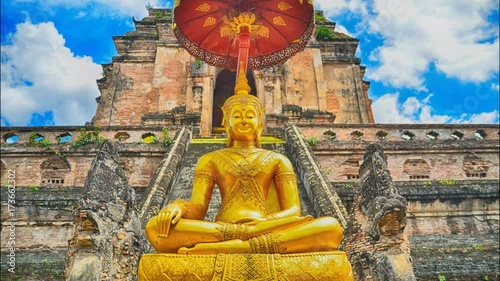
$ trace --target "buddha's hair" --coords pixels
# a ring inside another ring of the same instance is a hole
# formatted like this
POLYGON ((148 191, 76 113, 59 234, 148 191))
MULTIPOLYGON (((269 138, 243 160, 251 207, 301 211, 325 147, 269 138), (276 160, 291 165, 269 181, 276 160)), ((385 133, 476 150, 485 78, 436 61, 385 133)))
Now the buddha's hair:
POLYGON ((223 125, 226 131, 228 137, 227 142, 227 146, 233 146, 233 141, 229 131, 230 116, 232 108, 237 105, 246 106, 251 106, 257 111, 259 123, 257 130, 257 134, 255 144, 258 147, 262 147, 259 139, 263 129, 263 125, 262 120, 264 112, 264 108, 262 104, 258 98, 250 94, 249 93, 251 89, 245 76, 243 69, 242 69, 238 78, 235 88, 234 87, 235 94, 227 99, 222 107, 223 117, 222 125, 223 125))

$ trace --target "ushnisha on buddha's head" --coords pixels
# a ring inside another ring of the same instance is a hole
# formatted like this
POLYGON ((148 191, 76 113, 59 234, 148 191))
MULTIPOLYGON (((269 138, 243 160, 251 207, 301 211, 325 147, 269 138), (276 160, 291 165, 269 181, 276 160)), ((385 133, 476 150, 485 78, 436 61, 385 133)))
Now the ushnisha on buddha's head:
POLYGON ((249 142, 253 142, 256 147, 262 147, 259 138, 263 129, 262 116, 264 112, 264 109, 260 101, 257 97, 250 94, 251 89, 245 76, 244 70, 240 72, 235 88, 234 87, 235 94, 226 100, 222 108, 223 114, 223 121, 222 123, 228 136, 227 146, 229 147, 233 146, 235 140, 249 142))

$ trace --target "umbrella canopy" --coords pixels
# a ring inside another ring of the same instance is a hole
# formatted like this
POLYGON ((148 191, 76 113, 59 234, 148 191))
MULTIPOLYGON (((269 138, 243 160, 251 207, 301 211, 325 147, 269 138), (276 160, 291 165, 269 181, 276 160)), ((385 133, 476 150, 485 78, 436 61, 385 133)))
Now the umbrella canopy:
POLYGON ((312 33, 314 25, 312 0, 176 0, 174 12, 174 32, 180 44, 192 55, 214 66, 231 69, 240 69, 239 64, 243 63, 243 68, 260 69, 284 62, 298 52, 304 49, 312 33))

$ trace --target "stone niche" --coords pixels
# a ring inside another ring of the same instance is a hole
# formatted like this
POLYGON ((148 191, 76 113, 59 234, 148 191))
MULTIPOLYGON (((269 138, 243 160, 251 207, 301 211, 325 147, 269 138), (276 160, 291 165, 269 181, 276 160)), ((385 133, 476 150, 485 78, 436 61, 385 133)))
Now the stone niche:
POLYGON ((486 178, 488 175, 488 171, 492 162, 484 160, 483 159, 477 156, 473 155, 468 155, 464 157, 462 169, 464 172, 467 178, 486 178))
POLYGON ((64 159, 57 156, 52 156, 45 160, 41 165, 41 186, 63 186, 65 182, 65 177, 71 170, 69 163, 64 159))
POLYGON ((359 169, 361 161, 361 158, 353 157, 355 158, 350 158, 343 162, 341 166, 344 167, 343 175, 348 179, 346 180, 354 180, 359 179, 359 169))
POLYGON ((430 178, 431 168, 430 166, 424 159, 420 158, 412 158, 414 159, 409 159, 405 161, 404 166, 404 172, 409 175, 410 179, 428 179, 430 178))

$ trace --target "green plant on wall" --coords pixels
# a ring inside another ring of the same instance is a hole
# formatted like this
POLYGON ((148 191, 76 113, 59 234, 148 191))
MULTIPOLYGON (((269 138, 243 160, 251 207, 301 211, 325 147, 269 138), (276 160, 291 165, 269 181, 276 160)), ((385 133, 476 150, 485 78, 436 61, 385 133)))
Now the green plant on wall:
POLYGON ((329 41, 333 40, 334 36, 334 35, 330 28, 329 27, 320 25, 320 26, 317 27, 316 35, 316 39, 318 40, 325 41, 329 41))
POLYGON ((58 150, 56 150, 55 153, 55 155, 62 159, 66 159, 67 155, 64 153, 62 153, 58 150))
POLYGON ((151 135, 143 138, 143 143, 148 144, 154 144, 158 143, 158 139, 155 135, 151 135))
POLYGON ((86 128, 81 128, 80 130, 80 134, 76 140, 72 145, 74 147, 78 147, 83 146, 89 144, 97 144, 101 143, 104 139, 104 137, 100 136, 99 135, 101 130, 101 126, 94 126, 93 130, 91 132, 87 132, 86 128))
POLYGON ((161 20, 165 20, 167 19, 167 15, 161 11, 156 11, 155 16, 156 18, 161 20))
POLYGON ((307 141, 310 146, 313 147, 317 145, 318 141, 316 137, 312 137, 307 140, 307 141))
POLYGON ((315 22, 318 23, 324 22, 326 21, 326 17, 322 14, 317 14, 319 13, 315 14, 315 22))
POLYGON ((343 184, 344 189, 352 189, 353 187, 353 185, 345 183, 344 186, 343 184))
POLYGON ((202 61, 198 58, 196 58, 194 62, 196 70, 200 70, 202 67, 202 61))
POLYGON ((173 139, 169 134, 168 128, 164 127, 162 128, 163 140, 164 145, 168 146, 169 145, 173 143, 173 139))
POLYGON ((446 281, 446 277, 443 275, 438 275, 438 281, 446 281))
POLYGON ((28 140, 28 144, 32 145, 36 145, 43 148, 50 149, 52 146, 52 144, 42 136, 39 134, 33 132, 29 134, 28 140))
POLYGON ((480 251, 478 252, 484 251, 486 250, 485 246, 478 244, 472 244, 472 248, 476 251, 480 251))
POLYGON ((444 180, 440 180, 440 184, 445 185, 455 185, 457 184, 457 180, 453 179, 442 179, 444 180))

